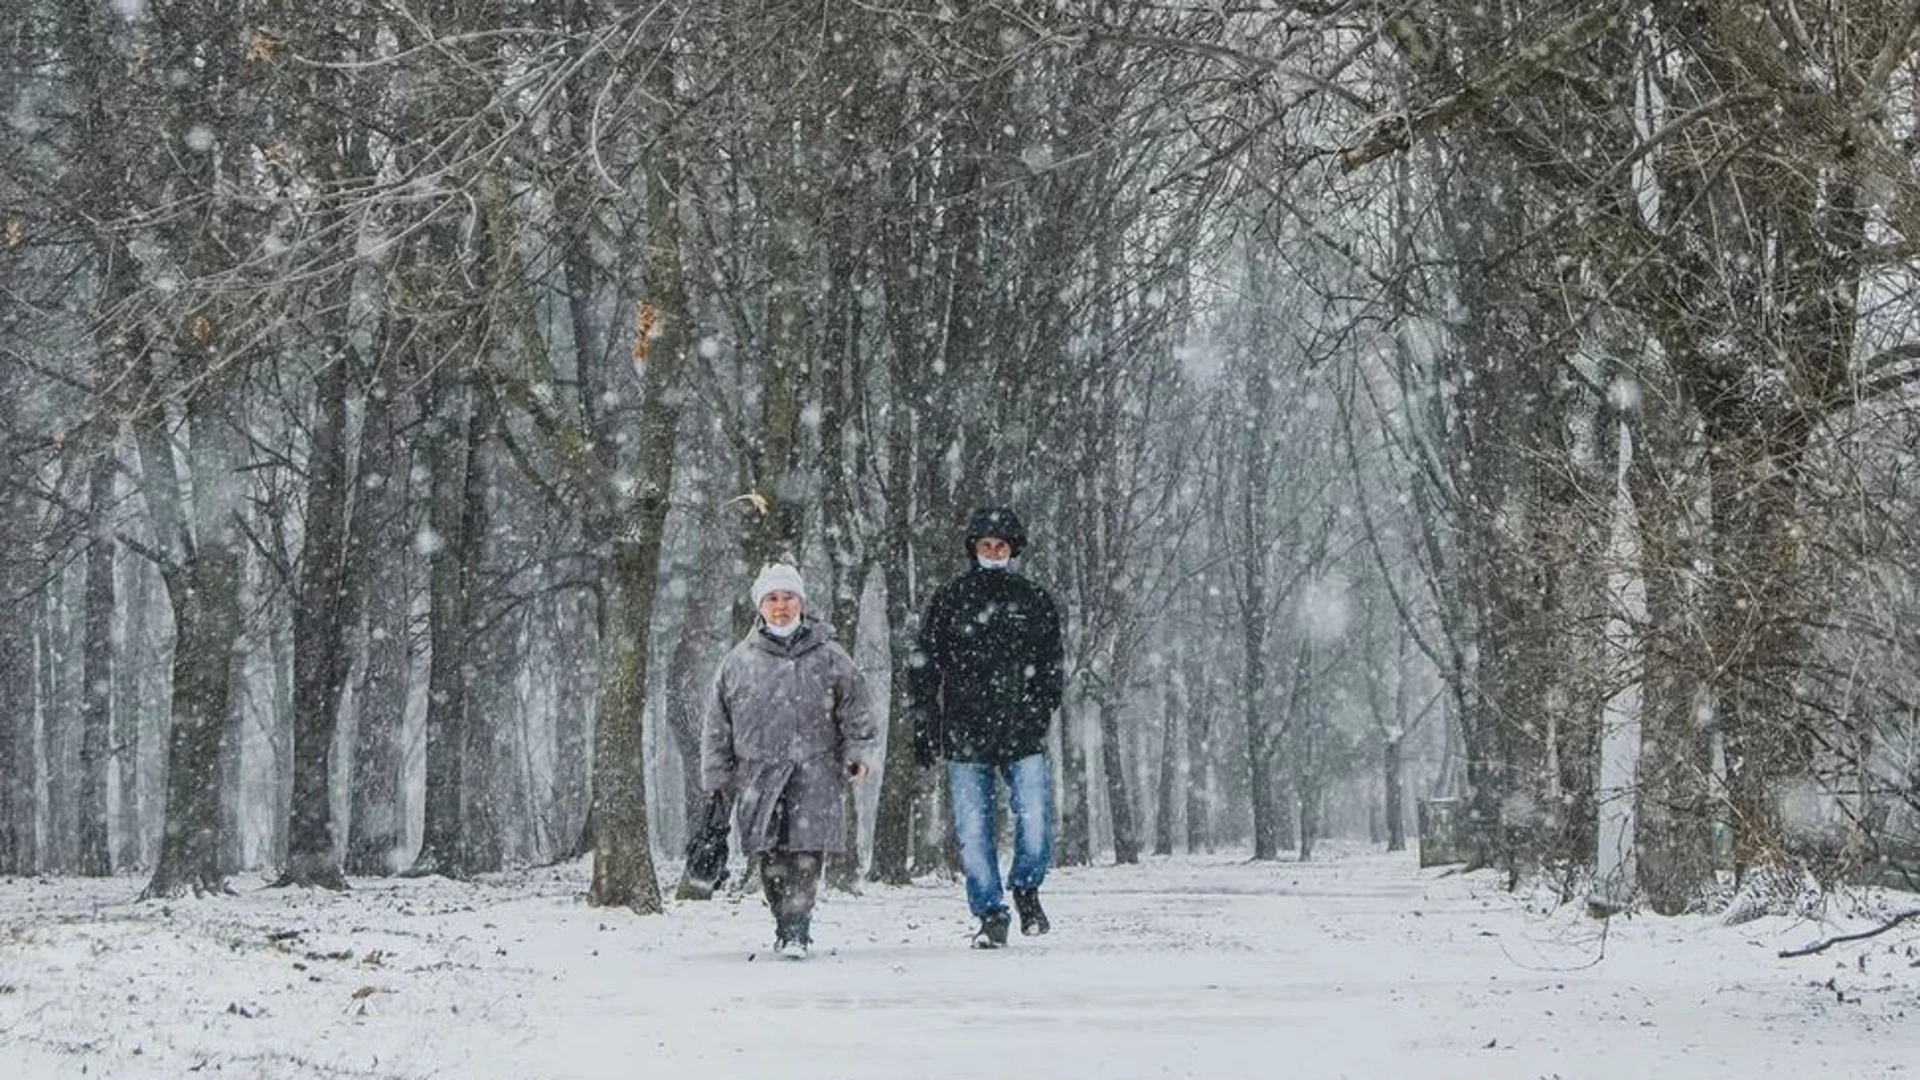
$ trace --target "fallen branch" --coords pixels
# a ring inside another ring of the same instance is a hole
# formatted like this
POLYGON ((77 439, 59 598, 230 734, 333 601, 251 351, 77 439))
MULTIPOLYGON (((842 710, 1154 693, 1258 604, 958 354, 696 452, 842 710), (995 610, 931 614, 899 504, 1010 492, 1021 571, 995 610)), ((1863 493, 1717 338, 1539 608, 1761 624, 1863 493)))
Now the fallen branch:
POLYGON ((1884 924, 1874 929, 1851 934, 1837 936, 1799 949, 1783 950, 1777 955, 1781 958, 1793 958, 1805 956, 1820 952, 1836 944, 1870 938, 1893 929, 1910 919, 1920 918, 1920 908, 1900 913, 1884 924))

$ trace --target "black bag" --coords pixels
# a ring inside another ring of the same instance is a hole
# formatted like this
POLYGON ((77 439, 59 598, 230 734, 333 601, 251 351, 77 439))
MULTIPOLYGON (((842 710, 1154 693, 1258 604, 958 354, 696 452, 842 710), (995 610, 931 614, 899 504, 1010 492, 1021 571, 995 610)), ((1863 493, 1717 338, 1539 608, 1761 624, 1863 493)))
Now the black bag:
POLYGON ((692 831, 688 842, 684 873, 676 894, 679 899, 709 899, 726 881, 729 852, 730 814, 730 801, 724 792, 714 792, 709 800, 704 818, 692 831))

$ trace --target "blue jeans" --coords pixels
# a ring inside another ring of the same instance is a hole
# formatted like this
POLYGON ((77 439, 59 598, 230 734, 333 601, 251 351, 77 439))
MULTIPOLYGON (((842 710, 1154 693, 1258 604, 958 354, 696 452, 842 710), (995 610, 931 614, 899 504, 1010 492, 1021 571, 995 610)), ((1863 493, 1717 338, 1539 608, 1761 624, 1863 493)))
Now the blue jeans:
POLYGON ((1050 863, 1052 820, 1051 775, 1046 755, 1037 753, 1007 765, 949 761, 948 766, 954 827, 970 910, 976 918, 1006 908, 995 838, 994 819, 994 778, 997 771, 1007 784, 1013 817, 1015 853, 1006 886, 1018 891, 1040 888, 1050 863))

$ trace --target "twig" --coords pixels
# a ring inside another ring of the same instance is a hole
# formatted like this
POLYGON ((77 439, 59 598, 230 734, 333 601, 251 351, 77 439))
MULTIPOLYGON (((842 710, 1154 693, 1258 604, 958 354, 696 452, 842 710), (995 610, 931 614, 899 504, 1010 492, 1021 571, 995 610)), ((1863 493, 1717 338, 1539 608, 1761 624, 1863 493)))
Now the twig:
POLYGON ((1857 933, 1837 936, 1802 948, 1782 951, 1777 955, 1781 958, 1793 958, 1805 956, 1820 952, 1836 944, 1870 938, 1893 929, 1910 919, 1920 918, 1920 908, 1900 913, 1879 927, 1857 933))

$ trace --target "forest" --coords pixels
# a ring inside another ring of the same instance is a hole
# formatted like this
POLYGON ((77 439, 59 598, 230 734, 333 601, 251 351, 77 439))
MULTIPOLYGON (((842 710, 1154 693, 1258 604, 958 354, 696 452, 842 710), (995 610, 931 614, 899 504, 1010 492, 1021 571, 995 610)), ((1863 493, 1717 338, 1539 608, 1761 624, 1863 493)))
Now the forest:
MULTIPOLYGON (((238 875, 338 889, 366 875, 450 875, 591 859, 590 904, 660 911, 699 807, 697 738, 715 665, 752 622, 746 583, 765 562, 792 559, 891 716, 903 710, 905 660, 930 593, 959 569, 968 511, 1006 504, 1029 522, 1022 571, 1050 588, 1067 616, 1067 694, 1053 733, 1060 863, 1082 866, 1200 850, 1304 861, 1330 836, 1411 847, 1418 803, 1455 810, 1466 859, 1519 879, 1543 874, 1596 910, 1717 911, 1811 881, 1920 886, 1920 465, 1914 454, 1920 372, 1920 5, 1906 0, 1473 0, 840 0, 614 4, 590 0, 16 0, 0 56, 0 875, 140 875, 148 898, 222 891, 238 875)), ((942 791, 891 725, 882 778, 858 799, 858 848, 832 879, 897 883, 945 867, 942 791)))

